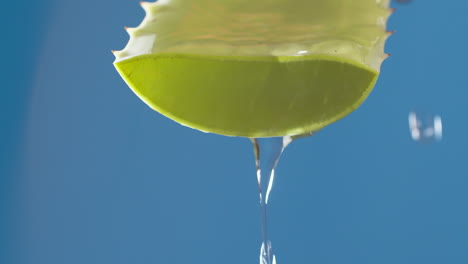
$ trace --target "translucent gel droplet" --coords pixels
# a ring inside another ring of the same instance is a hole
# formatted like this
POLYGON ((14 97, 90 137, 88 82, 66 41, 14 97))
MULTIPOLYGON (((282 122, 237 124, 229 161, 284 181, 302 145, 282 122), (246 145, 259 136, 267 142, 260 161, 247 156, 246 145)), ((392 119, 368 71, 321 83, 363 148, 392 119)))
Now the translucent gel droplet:
POLYGON ((429 143, 442 140, 442 120, 440 116, 436 115, 418 112, 413 111, 410 112, 408 117, 410 132, 411 136, 414 141, 425 143, 429 143))

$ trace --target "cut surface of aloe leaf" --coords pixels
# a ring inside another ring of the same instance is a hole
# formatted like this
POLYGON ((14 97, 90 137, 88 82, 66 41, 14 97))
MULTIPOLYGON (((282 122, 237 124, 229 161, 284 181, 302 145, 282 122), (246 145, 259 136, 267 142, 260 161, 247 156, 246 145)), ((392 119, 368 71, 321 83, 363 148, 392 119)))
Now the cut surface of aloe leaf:
POLYGON ((266 137, 302 134, 320 129, 352 112, 365 100, 376 82, 382 61, 388 56, 384 52, 384 42, 390 34, 384 29, 390 12, 388 1, 364 0, 270 0, 266 1, 236 0, 161 0, 154 3, 142 3, 147 15, 139 27, 128 30, 131 38, 124 50, 116 52, 115 67, 134 92, 148 105, 162 114, 184 125, 203 131, 232 136, 255 137, 266 137))

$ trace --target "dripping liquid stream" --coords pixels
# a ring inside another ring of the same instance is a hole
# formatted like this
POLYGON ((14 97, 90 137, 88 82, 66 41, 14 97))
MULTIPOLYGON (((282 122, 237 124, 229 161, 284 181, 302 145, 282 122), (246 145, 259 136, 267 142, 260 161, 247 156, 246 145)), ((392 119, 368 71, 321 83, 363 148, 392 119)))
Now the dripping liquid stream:
POLYGON ((268 219, 267 206, 270 193, 273 185, 275 170, 276 166, 283 151, 292 140, 292 138, 288 136, 284 137, 266 138, 257 138, 251 139, 253 144, 255 159, 257 179, 258 186, 260 207, 261 225, 262 243, 260 253, 260 264, 276 264, 276 260, 269 237, 268 228, 268 219))
POLYGON ((315 132, 310 132, 302 135, 267 138, 252 138, 250 139, 253 145, 255 160, 260 206, 261 225, 262 243, 260 253, 260 264, 276 264, 276 258, 273 252, 271 243, 269 238, 268 225, 268 216, 267 207, 271 190, 272 190, 275 174, 275 169, 282 153, 287 146, 294 140, 304 137, 311 136, 315 132))

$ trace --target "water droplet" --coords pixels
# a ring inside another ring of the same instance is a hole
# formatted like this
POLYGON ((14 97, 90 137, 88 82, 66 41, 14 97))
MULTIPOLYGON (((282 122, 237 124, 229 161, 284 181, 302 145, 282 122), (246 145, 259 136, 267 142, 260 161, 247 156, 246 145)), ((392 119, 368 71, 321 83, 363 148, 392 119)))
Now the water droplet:
POLYGON ((429 114, 412 111, 410 112, 408 117, 410 132, 412 139, 416 141, 424 143, 428 143, 436 141, 440 141, 442 138, 442 118, 438 115, 429 114))

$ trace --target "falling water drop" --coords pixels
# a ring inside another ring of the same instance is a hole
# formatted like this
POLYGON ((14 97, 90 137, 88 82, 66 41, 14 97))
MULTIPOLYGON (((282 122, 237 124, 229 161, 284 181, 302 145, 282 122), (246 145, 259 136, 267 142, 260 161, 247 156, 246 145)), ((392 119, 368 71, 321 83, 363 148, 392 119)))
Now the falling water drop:
POLYGON ((427 114, 413 111, 409 113, 408 119, 411 137, 415 141, 424 143, 428 143, 436 141, 440 141, 442 138, 442 118, 438 115, 427 114))
POLYGON ((267 206, 273 185, 275 174, 275 169, 282 153, 287 146, 294 140, 298 138, 312 135, 312 132, 304 135, 267 138, 252 138, 251 140, 253 144, 254 150, 259 197, 261 218, 261 225, 262 243, 260 253, 260 264, 276 264, 276 258, 273 252, 271 243, 269 238, 268 227, 268 221, 267 206))

